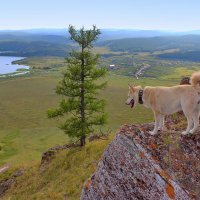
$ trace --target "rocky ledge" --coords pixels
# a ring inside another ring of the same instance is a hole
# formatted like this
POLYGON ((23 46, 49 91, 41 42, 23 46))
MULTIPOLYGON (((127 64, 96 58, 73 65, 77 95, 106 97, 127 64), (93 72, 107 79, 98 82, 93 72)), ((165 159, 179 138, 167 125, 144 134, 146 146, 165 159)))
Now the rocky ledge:
POLYGON ((24 170, 22 169, 17 170, 10 178, 9 178, 0 182, 0 200, 8 189, 10 189, 10 188, 16 181, 17 177, 22 176, 24 172, 24 170))
POLYGON ((200 199, 200 132, 196 133, 195 135, 181 136, 180 126, 176 126, 181 122, 181 118, 179 121, 168 118, 166 125, 169 125, 170 130, 158 133, 156 136, 151 136, 148 132, 153 126, 152 124, 138 125, 124 125, 118 132, 115 138, 107 148, 104 153, 102 158, 99 163, 96 171, 84 184, 81 197, 81 200, 130 200, 134 199, 143 200, 166 200, 170 199, 183 200, 200 199))

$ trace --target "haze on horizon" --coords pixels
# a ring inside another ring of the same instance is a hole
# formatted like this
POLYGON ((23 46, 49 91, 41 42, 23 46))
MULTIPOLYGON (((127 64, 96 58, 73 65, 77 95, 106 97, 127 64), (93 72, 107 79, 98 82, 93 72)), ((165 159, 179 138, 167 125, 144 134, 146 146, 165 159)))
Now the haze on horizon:
POLYGON ((66 28, 70 24, 71 24, 77 27, 82 27, 83 25, 87 28, 91 27, 91 25, 96 24, 98 28, 105 29, 103 28, 112 29, 129 29, 152 30, 175 31, 183 31, 200 30, 200 19, 199 15, 200 1, 194 0, 150 0, 108 0, 110 1, 102 0, 75 0, 71 1, 63 0, 28 0, 7 0, 1 2, 1 8, 0 17, 1 21, 0 26, 0 30, 19 30, 24 29, 47 28, 66 28))

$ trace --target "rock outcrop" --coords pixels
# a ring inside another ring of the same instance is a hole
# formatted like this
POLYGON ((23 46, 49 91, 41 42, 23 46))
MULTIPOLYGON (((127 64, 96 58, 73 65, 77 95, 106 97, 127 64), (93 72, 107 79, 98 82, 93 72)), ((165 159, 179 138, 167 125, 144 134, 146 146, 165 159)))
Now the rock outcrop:
POLYGON ((7 190, 10 189, 11 186, 16 182, 16 178, 23 175, 24 171, 25 170, 19 169, 21 170, 17 170, 11 177, 7 179, 2 181, 1 183, 0 181, 0 198, 4 195, 7 190))
POLYGON ((172 129, 169 131, 163 132, 155 136, 151 136, 148 132, 153 126, 152 124, 148 124, 140 126, 130 125, 124 125, 118 132, 115 138, 105 151, 96 171, 85 183, 82 191, 81 200, 130 200, 134 199, 143 200, 183 200, 200 199, 200 132, 192 136, 181 136, 180 133, 179 127, 176 127, 177 121, 170 118, 167 122, 172 129))
POLYGON ((63 150, 67 150, 72 148, 80 146, 79 144, 71 143, 72 144, 59 145, 49 148, 47 151, 42 154, 41 165, 40 163, 40 168, 42 168, 50 163, 51 163, 51 162, 55 157, 57 153, 58 152, 63 150))

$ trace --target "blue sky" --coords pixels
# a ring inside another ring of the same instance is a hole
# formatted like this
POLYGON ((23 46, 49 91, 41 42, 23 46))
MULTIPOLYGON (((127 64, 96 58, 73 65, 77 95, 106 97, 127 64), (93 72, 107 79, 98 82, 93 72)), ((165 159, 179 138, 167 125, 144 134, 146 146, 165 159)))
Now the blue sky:
POLYGON ((86 28, 91 27, 92 24, 96 24, 98 28, 142 29, 173 30, 177 31, 194 30, 200 29, 200 0, 1 0, 0 5, 0 29, 21 29, 44 28, 66 28, 70 24, 74 25, 78 28, 84 25, 86 28))

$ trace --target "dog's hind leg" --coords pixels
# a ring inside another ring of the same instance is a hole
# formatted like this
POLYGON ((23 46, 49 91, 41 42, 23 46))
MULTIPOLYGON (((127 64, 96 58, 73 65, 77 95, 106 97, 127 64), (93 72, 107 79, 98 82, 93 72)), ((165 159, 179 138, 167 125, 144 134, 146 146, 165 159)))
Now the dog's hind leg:
POLYGON ((151 135, 155 135, 157 133, 160 122, 162 115, 155 112, 154 111, 155 123, 154 130, 149 132, 151 135))
POLYGON ((194 125, 193 129, 189 131, 191 134, 195 132, 197 129, 199 125, 199 114, 198 110, 196 110, 193 115, 193 119, 194 125))

